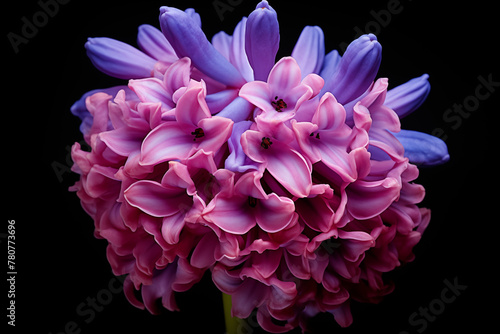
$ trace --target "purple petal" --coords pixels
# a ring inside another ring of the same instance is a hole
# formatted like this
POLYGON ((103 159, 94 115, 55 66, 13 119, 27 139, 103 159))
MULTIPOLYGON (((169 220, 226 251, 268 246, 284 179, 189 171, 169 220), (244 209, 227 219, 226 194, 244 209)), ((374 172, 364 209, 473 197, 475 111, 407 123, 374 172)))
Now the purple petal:
POLYGON ((208 76, 228 86, 239 87, 246 82, 236 68, 221 54, 212 46, 196 21, 191 18, 188 14, 175 8, 165 6, 160 8, 160 24, 163 33, 174 49, 179 58, 188 57, 192 60, 193 65, 203 73, 208 76))
POLYGON ((212 44, 215 49, 220 53, 228 60, 230 60, 231 45, 232 41, 232 36, 228 35, 225 31, 220 31, 212 37, 212 44))
POLYGON ((226 89, 219 92, 207 95, 205 99, 208 106, 212 115, 219 113, 221 111, 234 101, 238 96, 238 89, 226 89))
POLYGON ((429 166, 438 165, 446 162, 449 160, 449 156, 446 143, 438 138, 421 132, 406 130, 402 130, 398 133, 393 133, 394 136, 401 142, 405 149, 404 156, 409 158, 410 162, 419 165, 429 166))
POLYGON ((185 11, 186 14, 195 22, 197 26, 201 28, 202 24, 201 20, 201 16, 194 10, 196 9, 191 8, 187 8, 185 11))
POLYGON ((279 25, 276 11, 269 5, 267 1, 261 1, 250 15, 247 21, 246 27, 245 48, 249 63, 253 69, 255 80, 266 81, 269 73, 273 67, 275 63, 276 56, 279 46, 280 37, 279 32, 279 25))
POLYGON ((236 97, 233 101, 217 114, 217 116, 228 118, 235 122, 239 122, 245 120, 249 117, 251 112, 256 108, 248 101, 241 97, 236 97))
POLYGON ((322 67, 325 56, 325 52, 324 35, 322 29, 317 26, 306 26, 303 30, 292 52, 292 57, 296 60, 300 67, 302 74, 302 78, 311 73, 319 74, 322 67))
POLYGON ((107 75, 122 79, 134 79, 150 77, 155 65, 156 60, 145 54, 139 50, 125 43, 109 38, 102 37, 100 38, 89 38, 85 46, 87 50, 87 54, 95 67, 107 75))
POLYGON ((320 74, 320 76, 324 78, 328 78, 332 77, 335 73, 337 69, 340 62, 341 58, 337 50, 333 50, 325 56, 322 68, 320 74))
POLYGON ((178 58, 174 50, 161 31, 156 28, 148 24, 144 24, 139 27, 137 42, 141 50, 151 57, 164 62, 171 63, 175 62, 178 58))
POLYGON ((400 118, 402 118, 408 115, 417 109, 426 99, 430 91, 430 83, 428 82, 429 74, 425 74, 420 77, 415 78, 403 84, 388 91, 386 96, 385 105, 394 110, 400 118))
POLYGON ((244 152, 240 142, 241 136, 245 131, 249 129, 253 122, 249 121, 242 121, 234 124, 232 134, 228 141, 228 144, 230 153, 228 157, 225 162, 225 168, 234 172, 244 172, 250 169, 258 170, 258 168, 256 164, 246 156, 244 152))
POLYGON ((377 75, 381 60, 381 46, 378 42, 376 36, 372 34, 368 34, 360 37, 351 43, 342 57, 335 73, 332 77, 325 78, 325 85, 321 93, 329 91, 333 93, 339 103, 345 104, 353 100, 367 90, 377 75))
POLYGON ((238 24, 235 29, 233 34, 230 53, 230 60, 240 72, 247 81, 249 82, 254 80, 254 75, 253 70, 250 64, 247 56, 245 47, 246 43, 246 29, 247 19, 245 16, 238 24))

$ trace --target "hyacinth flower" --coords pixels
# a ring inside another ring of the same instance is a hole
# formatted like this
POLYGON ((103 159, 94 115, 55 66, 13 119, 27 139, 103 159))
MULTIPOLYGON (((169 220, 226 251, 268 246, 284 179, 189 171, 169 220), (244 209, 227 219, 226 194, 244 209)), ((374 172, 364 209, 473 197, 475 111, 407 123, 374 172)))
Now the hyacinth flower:
POLYGON ((350 307, 354 302, 377 303, 395 288, 385 274, 414 259, 412 251, 430 222, 430 210, 418 206, 425 196, 425 188, 415 183, 421 166, 439 165, 450 159, 444 141, 424 133, 401 129, 400 119, 419 109, 431 90, 427 73, 391 89, 388 78, 377 78, 382 48, 375 35, 366 34, 353 41, 341 56, 337 50, 325 51, 325 35, 320 27, 307 26, 303 30, 290 56, 276 60, 280 38, 278 14, 266 1, 260 1, 255 10, 237 24, 232 35, 220 31, 209 42, 201 27, 201 17, 192 9, 160 8, 159 29, 147 24, 139 27, 137 48, 110 38, 90 38, 85 46, 90 59, 98 70, 125 81, 120 86, 91 90, 73 105, 70 111, 82 120, 80 131, 91 150, 83 150, 78 142, 72 147, 73 171, 81 176, 73 187, 84 209, 95 222, 95 236, 108 242, 106 255, 115 275, 127 275, 123 289, 130 303, 157 315, 162 307, 177 312, 176 293, 187 291, 209 272, 214 284, 223 294, 227 333, 241 333, 244 319, 256 312, 259 326, 271 333, 282 333, 300 327, 305 333, 310 319, 322 312, 330 313, 342 328, 354 322, 350 307))

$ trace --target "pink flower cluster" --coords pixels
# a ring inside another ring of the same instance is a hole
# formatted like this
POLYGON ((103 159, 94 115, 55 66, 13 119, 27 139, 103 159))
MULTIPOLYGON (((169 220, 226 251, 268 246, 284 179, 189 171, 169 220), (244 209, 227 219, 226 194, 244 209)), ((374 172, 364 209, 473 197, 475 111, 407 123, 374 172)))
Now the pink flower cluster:
POLYGON ((413 259, 412 249, 418 242, 430 219, 430 211, 416 206, 425 196, 424 187, 413 183, 419 171, 404 155, 405 149, 394 134, 401 130, 398 114, 385 104, 389 80, 383 78, 371 83, 364 93, 342 105, 330 91, 324 91, 325 80, 316 73, 304 73, 294 57, 285 57, 278 61, 263 80, 253 80, 243 64, 239 68, 245 80, 224 84, 199 70, 191 58, 178 56, 170 48, 168 60, 151 60, 151 77, 132 80, 125 86, 90 94, 85 98, 85 108, 91 115, 84 132, 91 151, 82 150, 78 142, 72 147, 73 170, 82 176, 72 188, 78 195, 85 210, 95 222, 95 235, 108 241, 107 256, 115 275, 126 275, 125 292, 130 302, 155 314, 160 312, 158 299, 167 310, 178 310, 174 293, 187 291, 209 271, 217 288, 232 297, 232 315, 245 319, 256 308, 258 322, 265 330, 275 333, 285 332, 299 326, 306 330, 308 320, 320 312, 331 312, 342 327, 352 323, 350 301, 375 303, 393 290, 392 283, 384 281, 383 274, 413 259))

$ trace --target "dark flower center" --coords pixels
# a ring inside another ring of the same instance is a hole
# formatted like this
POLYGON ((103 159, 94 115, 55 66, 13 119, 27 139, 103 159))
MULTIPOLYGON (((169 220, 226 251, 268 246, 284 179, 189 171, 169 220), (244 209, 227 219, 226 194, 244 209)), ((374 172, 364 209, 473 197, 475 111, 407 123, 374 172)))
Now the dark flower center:
POLYGON ((268 137, 264 137, 262 138, 261 147, 264 147, 262 148, 267 149, 272 145, 272 141, 268 137))
MULTIPOLYGON (((318 139, 320 139, 320 135, 318 131, 318 134, 317 132, 315 138, 318 139)), ((310 134, 311 137, 315 136, 314 135, 314 132, 310 134)))
POLYGON ((282 99, 278 99, 278 96, 275 96, 275 101, 272 101, 271 104, 275 109, 278 112, 282 112, 283 110, 283 109, 287 108, 287 106, 286 102, 282 99))
POLYGON ((337 238, 339 237, 333 237, 329 239, 324 241, 323 241, 318 249, 318 255, 321 256, 331 256, 341 245, 341 241, 337 238))
POLYGON ((192 136, 193 134, 195 138, 194 137, 193 141, 196 141, 197 138, 201 138, 204 137, 205 133, 204 135, 204 130, 202 128, 198 128, 196 129, 194 130, 196 131, 191 132, 192 136))
POLYGON ((248 199, 248 205, 253 208, 255 208, 257 205, 257 199, 253 197, 249 196, 248 199))

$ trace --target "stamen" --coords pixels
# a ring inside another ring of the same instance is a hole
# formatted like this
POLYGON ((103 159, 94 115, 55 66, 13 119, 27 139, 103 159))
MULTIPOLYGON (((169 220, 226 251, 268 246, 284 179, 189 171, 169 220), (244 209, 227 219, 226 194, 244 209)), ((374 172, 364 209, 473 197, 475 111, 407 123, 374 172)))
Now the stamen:
POLYGON ((200 138, 204 137, 205 133, 204 135, 204 130, 202 128, 198 128, 193 132, 190 133, 196 137, 192 140, 195 141, 196 141, 197 138, 200 138))
POLYGON ((257 204, 257 199, 253 197, 250 197, 249 195, 248 199, 248 203, 250 207, 255 208, 257 204))
POLYGON ((261 147, 264 147, 262 148, 267 149, 272 145, 272 141, 268 137, 264 137, 262 138, 261 147))
MULTIPOLYGON (((318 132, 315 137, 317 138, 315 139, 320 139, 320 135, 319 132, 318 132)), ((314 132, 310 134, 310 137, 313 137, 315 133, 314 132)))
POLYGON ((282 99, 278 99, 278 96, 275 96, 275 101, 272 101, 271 104, 275 109, 278 112, 282 112, 283 110, 283 109, 287 108, 287 106, 286 102, 282 99))

